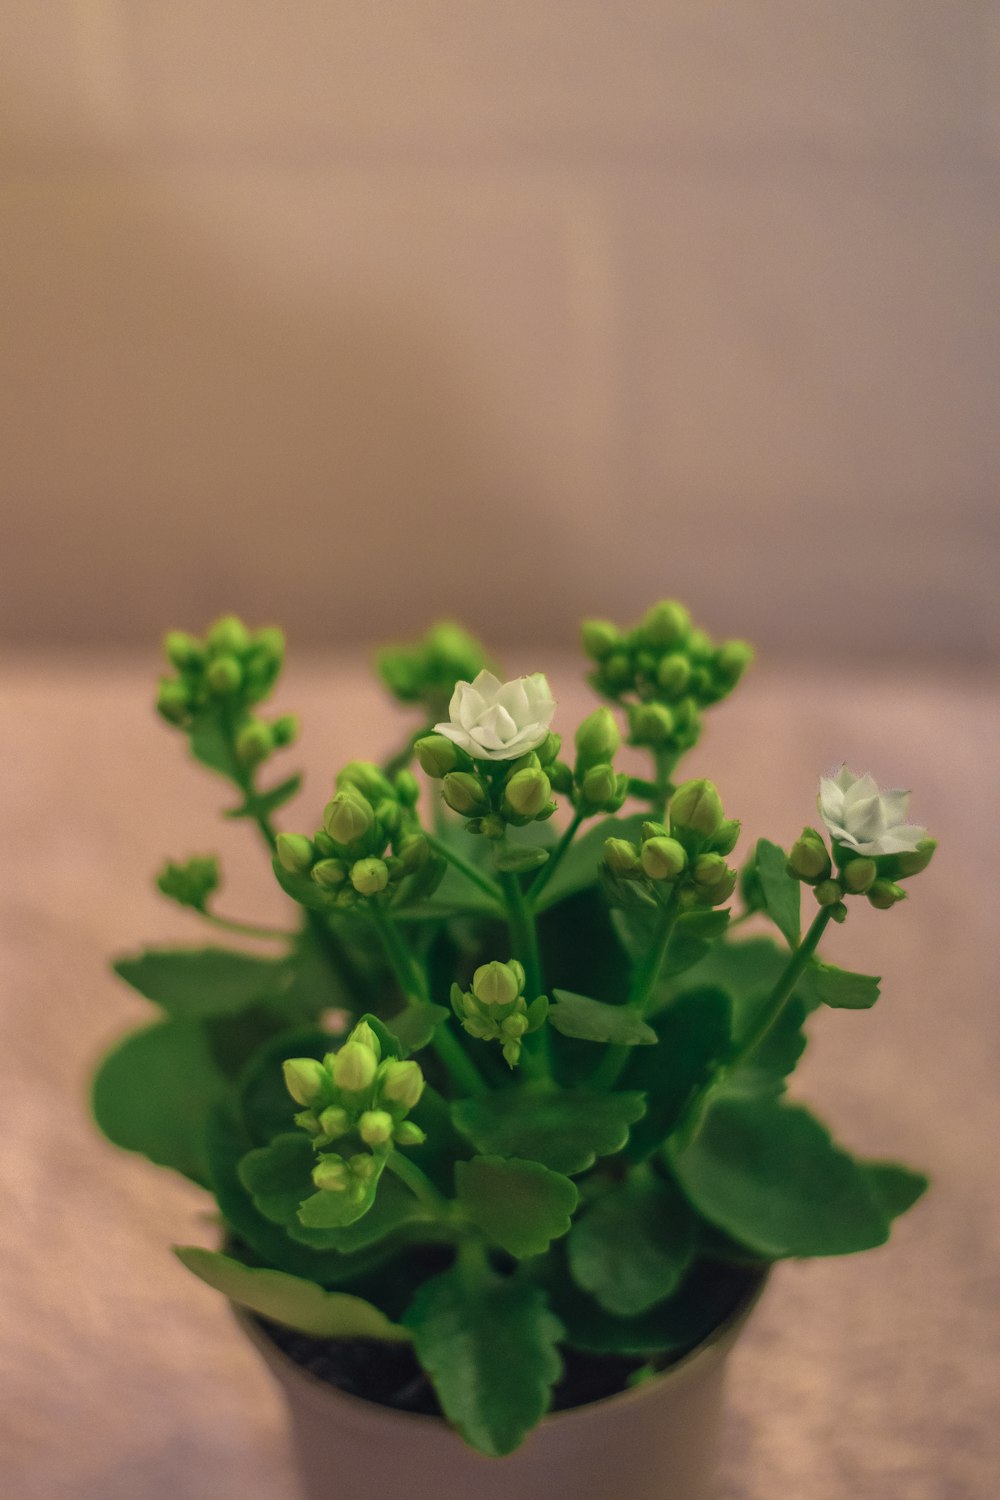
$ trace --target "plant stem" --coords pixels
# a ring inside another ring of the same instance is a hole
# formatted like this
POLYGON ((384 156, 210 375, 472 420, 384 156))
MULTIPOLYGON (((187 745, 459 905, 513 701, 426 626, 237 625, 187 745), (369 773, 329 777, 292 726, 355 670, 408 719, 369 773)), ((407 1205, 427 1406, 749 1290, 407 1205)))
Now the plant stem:
POLYGON ((652 800, 651 813, 653 821, 662 822, 665 815, 667 801, 673 789, 669 780, 678 756, 662 748, 655 748, 653 752, 655 771, 655 788, 652 800))
MULTIPOLYGON (((646 1013, 668 949, 677 915, 676 885, 672 887, 662 907, 660 928, 655 941, 634 976, 628 1004, 642 1015, 646 1013)), ((631 1053, 630 1047, 619 1045, 609 1047, 592 1079, 595 1086, 611 1090, 616 1083, 631 1053)))
POLYGON ((528 889, 526 896, 529 907, 534 908, 539 896, 551 878, 568 849, 585 816, 582 811, 576 811, 572 820, 564 832, 555 849, 528 889))
POLYGON ((294 932, 262 925, 256 925, 229 918, 197 908, 198 913, 205 921, 222 930, 249 937, 290 942, 296 937, 294 932))
POLYGON ((504 873, 501 878, 504 895, 506 900, 508 923, 514 955, 523 965, 525 972, 525 992, 532 999, 544 992, 537 932, 534 915, 526 899, 519 877, 516 873, 504 873))
POLYGON ((484 874, 476 870, 474 866, 443 840, 435 835, 427 833, 426 837, 431 848, 441 855, 494 902, 500 908, 503 904, 503 894, 500 888, 484 874))
POLYGON ((425 1206, 437 1217, 451 1222, 453 1218, 453 1205, 439 1192, 419 1166, 397 1149, 392 1149, 386 1160, 386 1168, 401 1180, 421 1203, 425 1206))
POLYGON ((814 953, 825 930, 833 915, 833 907, 824 907, 819 910, 803 940, 790 956, 772 991, 758 1024, 744 1040, 735 1057, 730 1060, 728 1068, 735 1067, 753 1052, 762 1043, 779 1019, 794 990, 796 984, 814 953))

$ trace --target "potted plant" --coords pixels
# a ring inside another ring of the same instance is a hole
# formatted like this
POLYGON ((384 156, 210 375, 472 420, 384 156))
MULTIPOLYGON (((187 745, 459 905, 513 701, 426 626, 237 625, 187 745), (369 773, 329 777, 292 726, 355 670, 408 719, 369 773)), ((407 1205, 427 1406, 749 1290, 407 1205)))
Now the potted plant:
POLYGON ((272 945, 153 949, 116 961, 117 974, 159 1007, 159 1019, 123 1040, 99 1067, 93 1095, 97 1123, 113 1141, 181 1172, 214 1194, 223 1230, 219 1249, 178 1248, 185 1266, 228 1297, 288 1394, 310 1496, 458 1494, 698 1497, 709 1483, 724 1355, 777 1259, 850 1253, 876 1246, 927 1185, 924 1176, 894 1163, 853 1158, 786 1089, 816 1009, 871 1007, 880 981, 821 960, 822 933, 861 900, 887 911, 930 860, 935 842, 907 821, 907 799, 845 769, 820 781, 819 818, 787 851, 761 837, 733 864, 741 830, 712 782, 677 775, 709 708, 732 691, 752 656, 744 642, 713 643, 678 602, 662 601, 631 631, 589 620, 581 632, 599 705, 564 742, 544 675, 500 681, 475 640, 450 623, 378 659, 383 682, 415 711, 415 732, 395 755, 341 766, 314 831, 277 832, 274 819, 301 781, 266 777, 273 755, 296 738, 295 718, 259 716, 283 665, 282 633, 222 618, 200 639, 172 631, 157 705, 201 763, 237 790, 229 815, 255 824, 296 920, 280 931, 218 914, 219 863, 208 855, 165 865, 158 887, 218 930, 272 945), (650 760, 647 776, 621 769, 622 730, 650 760), (752 915, 774 936, 733 934, 752 915))

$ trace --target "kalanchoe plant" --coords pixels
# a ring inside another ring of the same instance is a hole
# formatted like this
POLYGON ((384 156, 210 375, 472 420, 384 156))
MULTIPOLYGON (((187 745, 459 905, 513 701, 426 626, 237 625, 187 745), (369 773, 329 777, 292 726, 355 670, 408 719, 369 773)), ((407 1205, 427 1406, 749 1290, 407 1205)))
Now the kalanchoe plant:
POLYGON ((436 626, 419 646, 384 652, 379 669, 391 691, 425 715, 406 745, 380 765, 360 759, 340 768, 315 830, 277 832, 272 817, 299 788, 298 776, 260 787, 265 763, 295 736, 296 720, 257 715, 281 670, 282 635, 223 618, 200 639, 173 631, 157 706, 202 762, 238 790, 230 815, 255 822, 291 907, 288 929, 260 927, 214 910, 222 874, 211 855, 168 863, 157 879, 162 892, 212 925, 273 946, 151 950, 116 962, 117 973, 159 1007, 159 1019, 125 1039, 102 1064, 93 1089, 96 1118, 109 1137, 213 1191, 225 1235, 222 1250, 178 1249, 190 1270, 262 1318, 348 1349, 373 1339, 408 1349, 410 1387, 423 1370, 444 1416, 471 1445, 495 1456, 511 1452, 556 1400, 572 1405, 576 1366, 605 1359, 607 1392, 668 1365, 714 1330, 777 1259, 855 1253, 886 1241, 891 1221, 924 1191, 924 1177, 895 1163, 854 1158, 786 1088, 816 1009, 871 1007, 880 981, 819 959, 822 932, 859 900, 887 910, 931 859, 935 842, 907 819, 907 799, 845 769, 820 783, 819 820, 786 851, 762 837, 737 868, 731 861, 742 831, 709 779, 675 780, 678 760, 696 742, 704 709, 731 691, 751 656, 743 642, 714 646, 677 602, 663 601, 633 631, 591 620, 582 632, 595 686, 622 713, 629 742, 652 754, 648 779, 615 768, 622 735, 614 709, 600 705, 574 730, 572 755, 563 760, 553 695, 540 672, 502 683, 458 626, 436 626), (733 938, 729 929, 753 914, 776 935, 733 938), (800 912, 803 884, 815 897, 804 932, 800 912))

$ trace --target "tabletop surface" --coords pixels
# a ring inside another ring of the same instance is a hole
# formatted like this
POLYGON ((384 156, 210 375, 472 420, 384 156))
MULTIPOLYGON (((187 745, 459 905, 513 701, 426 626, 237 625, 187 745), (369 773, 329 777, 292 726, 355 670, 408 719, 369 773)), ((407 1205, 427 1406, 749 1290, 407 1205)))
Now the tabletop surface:
MULTIPOLYGON (((0 1345, 0 1493, 19 1500, 295 1500, 279 1395, 217 1295, 194 1280, 169 1254, 172 1242, 213 1244, 210 1200, 192 1185, 100 1140, 86 1115, 87 1082, 96 1058, 123 1029, 141 1024, 152 1008, 108 973, 107 956, 158 941, 202 942, 200 921, 159 898, 151 880, 162 859, 215 849, 224 857, 227 909, 261 920, 279 919, 284 902, 248 828, 219 821, 219 782, 187 760, 180 740, 150 714, 151 664, 99 658, 9 660, 0 674, 0 733, 7 799, 1 922, 0 1103, 6 1186, 0 1253, 5 1329, 0 1345)), ((901 908, 877 914, 859 902, 823 947, 828 957, 883 977, 883 996, 874 1011, 819 1014, 792 1092, 818 1108, 845 1144, 870 1156, 897 1156, 932 1173, 934 1190, 898 1224, 889 1245, 859 1257, 782 1264, 730 1363, 728 1416, 718 1500, 987 1500, 1000 1491, 996 1398, 1000 1392, 1000 1239, 996 869, 998 707, 995 685, 960 673, 875 670, 864 676, 758 668, 714 717, 688 772, 713 776, 748 840, 764 834, 786 844, 814 817, 816 778, 842 762, 914 788, 912 816, 941 837, 942 850, 901 908)), ((383 699, 359 661, 331 655, 290 670, 277 702, 303 715, 303 743, 285 759, 307 767, 306 792, 283 814, 285 827, 314 827, 334 770, 347 758, 383 754, 410 722, 383 699)), ((571 662, 559 656, 550 670, 564 728, 591 705, 571 662)))

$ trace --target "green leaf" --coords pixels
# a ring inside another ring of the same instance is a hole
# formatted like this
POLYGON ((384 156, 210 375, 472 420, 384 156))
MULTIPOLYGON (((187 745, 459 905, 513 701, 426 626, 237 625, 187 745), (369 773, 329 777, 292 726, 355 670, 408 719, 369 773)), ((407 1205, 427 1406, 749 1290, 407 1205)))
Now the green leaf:
POLYGON ((230 741, 217 710, 209 709, 200 714, 192 724, 189 735, 190 750, 197 760, 210 769, 236 781, 234 757, 230 741))
POLYGON ((713 1100, 694 1140, 671 1153, 675 1172, 690 1201, 705 1218, 738 1240, 769 1258, 848 1254, 886 1242, 890 1219, 872 1192, 864 1168, 833 1142, 826 1128, 802 1107, 768 1097, 749 1098, 723 1095, 713 1100))
POLYGON ((765 839, 760 839, 757 844, 755 868, 757 879, 767 914, 782 933, 791 948, 797 947, 800 940, 800 883, 786 869, 786 853, 778 846, 765 839))
POLYGON ((175 1247, 174 1252, 183 1265, 201 1279, 233 1301, 267 1318, 319 1338, 368 1338, 399 1342, 408 1341, 410 1336, 406 1329, 392 1322, 376 1307, 361 1298, 341 1292, 326 1292, 314 1282, 273 1269, 250 1267, 228 1256, 196 1247, 175 1247))
POLYGON ((385 1028, 392 1033, 399 1045, 401 1056, 405 1057, 426 1047, 432 1040, 437 1026, 451 1014, 445 1007, 426 1002, 421 1002, 408 1007, 385 1022, 385 1028))
POLYGON ((287 871, 275 855, 272 861, 272 869, 278 883, 288 896, 307 909, 324 913, 329 913, 337 909, 334 892, 321 886, 308 876, 297 875, 287 871))
POLYGON ((308 1229, 317 1230, 338 1230, 346 1228, 364 1219, 369 1214, 377 1200, 379 1184, 385 1165, 385 1156, 377 1156, 375 1172, 365 1185, 365 1192, 361 1198, 354 1199, 345 1192, 317 1191, 303 1201, 299 1207, 298 1216, 300 1223, 308 1229))
POLYGON ((874 1160, 862 1160, 858 1164, 866 1178, 870 1190, 890 1220, 903 1214, 920 1198, 930 1185, 926 1175, 895 1162, 874 1160))
MULTIPOLYGON (((676 919, 661 973, 662 978, 669 978, 685 972, 703 959, 726 931, 731 916, 726 908, 683 913, 676 919)), ((655 942, 662 917, 660 908, 650 909, 617 909, 612 912, 612 921, 619 939, 633 963, 641 962, 655 942)))
POLYGON ((256 1050, 241 1073, 237 1086, 243 1120, 255 1143, 264 1146, 277 1135, 292 1131, 294 1114, 301 1108, 290 1096, 284 1082, 283 1063, 290 1058, 309 1057, 319 1060, 336 1045, 335 1039, 319 1029, 311 1027, 282 1032, 270 1038, 256 1050))
POLYGON ((302 774, 296 774, 269 789, 256 791, 239 806, 226 812, 225 816, 230 819, 269 817, 295 796, 302 786, 302 774))
POLYGON ((304 1199, 315 1192, 311 1174, 317 1159, 310 1139, 303 1131, 293 1131, 277 1136, 266 1146, 251 1150, 241 1161, 238 1171, 240 1181, 250 1194, 257 1209, 274 1223, 287 1226, 297 1223, 299 1207, 304 1199))
POLYGON ((563 1329, 548 1308, 543 1290, 520 1276, 505 1278, 489 1271, 473 1277, 457 1267, 423 1283, 405 1316, 419 1361, 432 1380, 446 1418, 470 1445, 495 1458, 511 1453, 548 1410, 551 1388, 563 1369, 557 1348, 563 1329))
POLYGON ((579 1195, 575 1185, 566 1177, 550 1170, 537 1162, 497 1156, 478 1156, 467 1162, 456 1162, 455 1173, 457 1198, 468 1218, 494 1243, 519 1258, 543 1254, 552 1240, 568 1232, 579 1195))
POLYGON ((512 845, 505 847, 497 845, 494 850, 494 868, 501 873, 522 873, 534 870, 547 862, 550 854, 543 848, 521 845, 512 845))
POLYGON ((347 1230, 371 1216, 385 1159, 381 1159, 364 1198, 356 1203, 344 1193, 316 1190, 311 1174, 317 1158, 309 1137, 303 1132, 278 1135, 268 1146, 247 1152, 238 1165, 238 1176, 258 1211, 274 1223, 283 1226, 291 1237, 316 1248, 336 1248, 347 1254, 394 1232, 405 1223, 428 1217, 410 1193, 398 1186, 394 1192, 387 1183, 377 1194, 380 1200, 389 1189, 381 1213, 363 1228, 348 1235, 347 1230))
POLYGON ((289 984, 290 972, 286 961, 264 958, 238 951, 213 948, 193 949, 173 948, 161 950, 147 950, 139 955, 122 957, 113 963, 114 971, 129 985, 179 1019, 232 1015, 282 991, 289 984))
POLYGON ((817 1001, 833 1008, 867 1009, 874 1005, 879 996, 880 978, 842 969, 813 959, 805 977, 812 994, 817 1001))
POLYGON ((641 1092, 604 1093, 584 1088, 565 1090, 546 1084, 531 1084, 518 1088, 487 1093, 453 1104, 452 1117, 457 1128, 482 1153, 531 1158, 557 1172, 573 1175, 591 1167, 597 1157, 618 1153, 629 1138, 629 1128, 643 1115, 645 1105, 641 1092))
POLYGON ((91 1100, 96 1122, 105 1135, 118 1146, 144 1154, 155 1163, 173 1168, 203 1186, 209 1181, 205 1135, 210 1113, 227 1095, 227 1082, 214 1062, 202 1027, 196 1022, 168 1020, 129 1034, 103 1061, 94 1080, 91 1100))
MULTIPOLYGON (((722 1087, 726 1091, 756 1094, 764 1093, 779 1094, 784 1090, 786 1077, 794 1070, 806 1047, 807 1039, 803 1028, 807 1010, 799 995, 793 995, 786 1004, 778 1019, 763 1039, 739 1065, 726 1074, 722 1087)), ((752 1021, 769 1000, 771 991, 765 989, 746 997, 738 1018, 740 1029, 734 1040, 737 1049, 749 1031, 752 1021)))
POLYGON ((715 987, 687 991, 654 1017, 653 1025, 660 1042, 655 1049, 633 1053, 623 1075, 623 1083, 646 1092, 646 1114, 632 1130, 626 1153, 634 1160, 643 1160, 657 1150, 678 1125, 693 1099, 730 1051, 731 1002, 726 992, 715 987))
POLYGON ((613 1315, 628 1317, 644 1312, 673 1294, 692 1260, 697 1246, 699 1221, 675 1184, 639 1167, 592 1204, 574 1223, 567 1242, 567 1257, 575 1281, 613 1315))
POLYGON ((579 891, 597 882, 599 868, 603 860, 604 844, 608 838, 614 837, 638 842, 645 815, 636 814, 625 817, 611 816, 590 827, 587 832, 573 841, 538 900, 536 910, 540 913, 579 891))
POLYGON ((644 1021, 637 1010, 628 1005, 611 1005, 557 988, 554 992, 556 1003, 549 1007, 548 1017, 551 1024, 563 1035, 583 1040, 629 1046, 655 1044, 658 1040, 655 1031, 644 1021))

